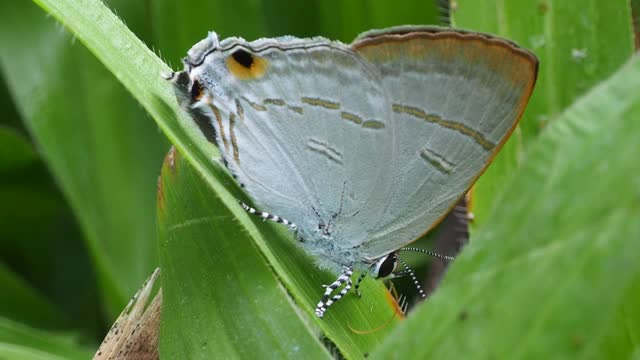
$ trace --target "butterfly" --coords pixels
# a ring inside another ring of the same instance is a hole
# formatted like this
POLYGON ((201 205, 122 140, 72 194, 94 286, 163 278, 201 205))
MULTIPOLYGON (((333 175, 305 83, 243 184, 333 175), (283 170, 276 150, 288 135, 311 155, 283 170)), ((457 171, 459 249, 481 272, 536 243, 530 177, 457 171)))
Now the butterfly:
POLYGON ((535 55, 510 41, 489 35, 446 28, 419 26, 401 26, 362 33, 349 45, 319 37, 305 39, 288 36, 247 41, 236 37, 220 40, 213 32, 192 47, 183 61, 185 70, 170 75, 179 101, 203 127, 205 134, 219 147, 224 165, 252 199, 259 210, 243 203, 243 208, 253 214, 285 225, 292 229, 299 244, 315 261, 319 267, 339 274, 338 278, 327 286, 315 310, 316 316, 323 317, 327 309, 351 289, 353 272, 359 272, 355 290, 367 273, 377 279, 398 275, 399 251, 438 224, 483 172, 513 131, 524 111, 534 87, 537 75, 538 61, 535 55))

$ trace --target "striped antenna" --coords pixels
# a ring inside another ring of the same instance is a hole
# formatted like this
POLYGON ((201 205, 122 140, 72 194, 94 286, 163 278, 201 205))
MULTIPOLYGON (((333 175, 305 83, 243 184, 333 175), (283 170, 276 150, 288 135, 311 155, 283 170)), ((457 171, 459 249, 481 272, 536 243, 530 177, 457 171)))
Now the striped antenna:
POLYGON ((423 253, 440 259, 445 260, 451 261, 455 259, 454 257, 440 254, 424 249, 411 247, 410 247, 407 247, 399 249, 399 251, 410 251, 423 253))
POLYGON ((408 266, 408 265, 405 261, 398 257, 398 259, 404 268, 404 272, 409 275, 419 293, 419 295, 422 299, 426 299, 426 294, 419 283, 419 282, 416 277, 415 274, 414 270, 408 266))

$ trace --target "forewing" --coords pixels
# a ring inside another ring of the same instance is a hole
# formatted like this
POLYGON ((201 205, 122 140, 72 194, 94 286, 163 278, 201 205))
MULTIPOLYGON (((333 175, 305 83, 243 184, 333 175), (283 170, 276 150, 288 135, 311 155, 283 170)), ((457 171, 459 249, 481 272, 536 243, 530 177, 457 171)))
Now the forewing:
POLYGON ((378 206, 387 194, 383 189, 389 187, 392 134, 390 110, 377 70, 343 45, 322 39, 303 40, 288 38, 265 39, 247 43, 240 39, 229 39, 220 43, 218 49, 210 53, 191 72, 193 78, 201 83, 206 93, 199 106, 208 113, 216 133, 216 141, 230 170, 261 209, 295 222, 304 236, 318 231, 319 227, 331 223, 332 237, 362 243, 367 220, 378 219, 382 209, 378 206))
POLYGON ((480 34, 440 28, 399 27, 362 34, 352 45, 352 49, 372 63, 380 72, 383 84, 390 99, 396 139, 391 163, 392 183, 389 201, 381 222, 372 232, 361 248, 365 257, 375 258, 406 245, 437 224, 454 204, 470 187, 488 165, 515 127, 524 110, 533 88, 537 72, 537 60, 534 55, 507 41, 480 34))

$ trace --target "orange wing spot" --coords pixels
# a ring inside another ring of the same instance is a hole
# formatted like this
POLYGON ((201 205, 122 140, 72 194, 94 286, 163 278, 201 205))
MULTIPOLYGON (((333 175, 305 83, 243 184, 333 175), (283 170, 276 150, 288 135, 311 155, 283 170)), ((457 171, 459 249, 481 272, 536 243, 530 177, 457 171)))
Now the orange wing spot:
POLYGON ((244 80, 257 79, 261 78, 264 74, 268 66, 268 61, 265 59, 254 54, 250 54, 251 57, 250 62, 246 62, 242 63, 235 57, 233 55, 228 57, 226 61, 227 62, 227 66, 230 72, 239 79, 244 80))

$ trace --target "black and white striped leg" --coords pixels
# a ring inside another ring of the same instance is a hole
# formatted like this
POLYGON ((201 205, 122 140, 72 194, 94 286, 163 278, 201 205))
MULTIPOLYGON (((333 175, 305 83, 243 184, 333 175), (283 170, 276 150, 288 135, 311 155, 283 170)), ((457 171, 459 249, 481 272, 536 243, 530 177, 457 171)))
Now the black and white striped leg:
POLYGON ((357 279, 355 283, 354 290, 357 296, 360 297, 361 297, 361 293, 359 289, 361 282, 363 281, 367 274, 367 272, 362 272, 357 279))
POLYGON ((397 274, 402 274, 402 276, 407 275, 409 275, 419 293, 419 295, 422 299, 426 299, 426 294, 419 283, 415 275, 415 272, 410 268, 406 262, 399 257, 398 258, 398 262, 399 260, 405 270, 397 274))
POLYGON ((351 277, 353 273, 353 269, 348 267, 344 267, 343 272, 334 282, 324 287, 327 288, 326 289, 324 294, 320 301, 317 305, 315 311, 316 315, 320 318, 322 318, 327 309, 334 303, 341 299, 342 297, 346 295, 351 288, 352 284, 351 277), (339 293, 335 294, 332 298, 331 295, 336 289, 345 284, 346 284, 339 293))
POLYGON ((240 201, 240 203, 243 209, 253 215, 260 217, 264 220, 269 220, 286 225, 296 232, 297 229, 297 225, 287 220, 276 215, 271 214, 266 212, 259 211, 251 207, 240 201))

